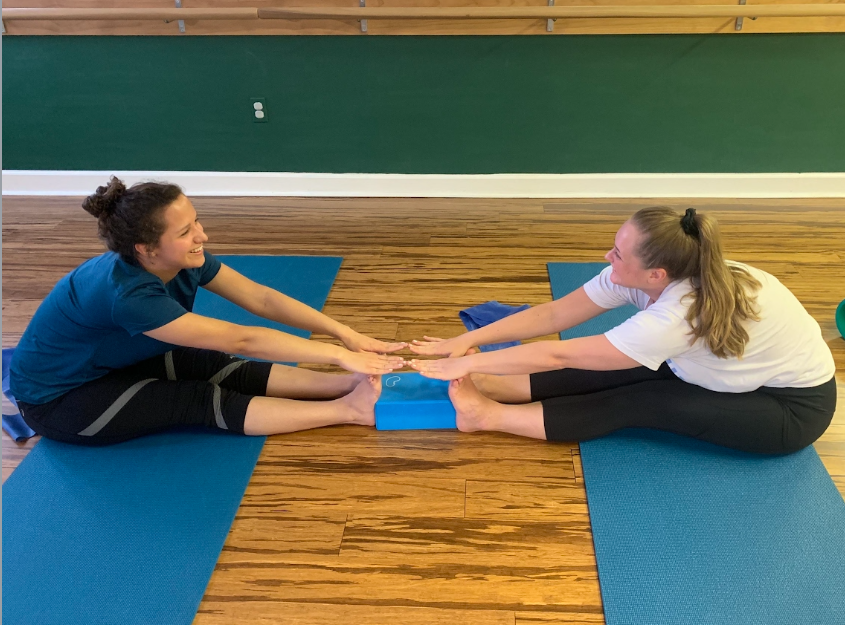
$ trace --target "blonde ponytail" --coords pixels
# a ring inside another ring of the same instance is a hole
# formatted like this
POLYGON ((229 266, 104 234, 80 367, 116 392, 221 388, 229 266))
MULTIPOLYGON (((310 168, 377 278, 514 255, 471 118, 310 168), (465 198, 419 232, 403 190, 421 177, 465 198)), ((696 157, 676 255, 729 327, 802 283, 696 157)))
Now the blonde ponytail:
POLYGON ((645 268, 663 268, 671 280, 689 279, 694 289, 689 296, 692 300, 686 318, 692 329, 691 343, 700 338, 704 341, 710 351, 719 358, 741 357, 750 338, 742 323, 747 320, 759 320, 759 312, 756 308, 756 292, 762 285, 743 268, 728 264, 723 257, 720 233, 715 219, 689 208, 682 218, 670 207, 653 207, 640 210, 630 219, 641 235, 637 254, 645 268))

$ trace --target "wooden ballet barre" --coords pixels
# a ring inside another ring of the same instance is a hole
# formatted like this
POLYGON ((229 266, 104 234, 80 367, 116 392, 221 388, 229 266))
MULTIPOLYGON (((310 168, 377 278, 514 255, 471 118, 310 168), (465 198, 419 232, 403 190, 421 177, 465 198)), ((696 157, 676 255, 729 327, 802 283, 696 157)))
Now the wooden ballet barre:
POLYGON ((444 7, 440 8, 418 7, 336 7, 328 8, 284 7, 258 8, 258 14, 260 19, 554 19, 577 18, 650 18, 777 17, 845 16, 845 2, 838 4, 751 5, 643 6, 551 6, 501 7, 444 7))
POLYGON ((555 19, 578 18, 718 18, 759 17, 845 17, 845 2, 830 4, 742 5, 562 6, 490 7, 360 7, 184 8, 2 8, 2 20, 222 20, 283 19, 287 20, 310 19, 437 19, 452 20, 475 19, 555 19))
POLYGON ((87 8, 2 8, 2 20, 159 20, 173 21, 180 20, 241 20, 258 19, 258 9, 254 7, 242 8, 105 8, 101 9, 87 8))

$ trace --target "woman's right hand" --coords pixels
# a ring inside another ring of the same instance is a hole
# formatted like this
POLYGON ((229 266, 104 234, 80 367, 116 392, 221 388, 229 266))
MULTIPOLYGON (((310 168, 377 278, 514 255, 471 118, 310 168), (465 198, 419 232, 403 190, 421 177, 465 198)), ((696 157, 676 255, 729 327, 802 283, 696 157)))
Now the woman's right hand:
POLYGON ((419 355, 457 357, 464 356, 474 346, 467 341, 466 334, 447 339, 424 336, 424 340, 413 340, 409 347, 412 352, 419 355))
POLYGON ((406 364, 405 360, 400 356, 396 356, 366 352, 354 352, 344 349, 342 354, 337 364, 347 370, 356 373, 375 375, 387 374, 397 369, 403 368, 406 364))

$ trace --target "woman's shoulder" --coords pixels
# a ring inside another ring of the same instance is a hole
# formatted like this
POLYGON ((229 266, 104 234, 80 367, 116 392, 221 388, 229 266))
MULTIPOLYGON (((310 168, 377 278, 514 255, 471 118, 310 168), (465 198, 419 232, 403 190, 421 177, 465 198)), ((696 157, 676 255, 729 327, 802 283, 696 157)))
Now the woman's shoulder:
POLYGON ((760 278, 767 279, 772 278, 777 279, 767 272, 748 264, 737 261, 726 259, 725 261, 728 266, 733 268, 737 268, 745 271, 754 277, 760 279, 760 278))
POLYGON ((165 287, 160 278, 140 267, 124 260, 117 253, 109 252, 94 259, 90 269, 90 274, 85 276, 91 289, 99 289, 103 291, 102 296, 120 300, 130 298, 143 293, 158 292, 165 293, 165 287))

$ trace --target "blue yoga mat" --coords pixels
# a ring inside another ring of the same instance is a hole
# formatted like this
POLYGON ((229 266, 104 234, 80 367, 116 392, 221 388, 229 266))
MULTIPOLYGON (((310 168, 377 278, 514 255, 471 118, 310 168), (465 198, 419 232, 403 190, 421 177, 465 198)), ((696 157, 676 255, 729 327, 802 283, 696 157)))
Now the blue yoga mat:
MULTIPOLYGON (((3 623, 51 625, 188 625, 192 622, 264 442, 264 437, 247 437, 222 432, 194 429, 149 436, 110 447, 96 448, 76 447, 42 439, 3 485, 3 623)), ((255 280, 275 288, 318 309, 323 306, 341 263, 340 257, 219 256, 224 263, 255 280)), ((254 323, 283 329, 305 337, 307 333, 262 320, 201 289, 194 308, 197 313, 246 324, 254 323)))
MULTIPOLYGON (((606 622, 610 625, 699 624, 716 625, 845 625, 845 503, 812 446, 788 456, 768 457, 733 451, 679 436, 642 429, 631 429, 581 444, 581 454, 606 622)), ((557 299, 577 288, 607 265, 600 263, 548 263, 553 295, 557 299)), ((619 323, 636 310, 630 307, 606 313, 561 335, 562 339, 602 333, 619 323)))

